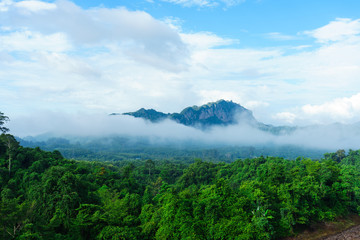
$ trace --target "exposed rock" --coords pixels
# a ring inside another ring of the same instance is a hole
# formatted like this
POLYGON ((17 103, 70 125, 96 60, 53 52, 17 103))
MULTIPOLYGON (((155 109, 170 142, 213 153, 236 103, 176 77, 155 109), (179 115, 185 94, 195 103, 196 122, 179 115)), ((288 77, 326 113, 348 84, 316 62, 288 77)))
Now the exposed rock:
POLYGON ((254 117, 251 111, 238 104, 231 101, 220 100, 216 102, 211 102, 205 105, 199 106, 195 106, 186 108, 179 113, 166 114, 152 109, 145 110, 147 109, 142 108, 135 112, 122 113, 125 115, 129 115, 138 118, 142 118, 154 122, 158 122, 167 119, 173 120, 184 125, 205 129, 212 126, 224 126, 238 124, 244 124, 263 131, 270 132, 277 135, 287 133, 296 129, 292 127, 275 127, 271 125, 267 125, 257 121, 254 117))
POLYGON ((203 126, 222 125, 226 125, 240 123, 244 123, 248 124, 255 123, 256 121, 252 114, 253 113, 242 106, 231 101, 220 100, 216 102, 209 103, 200 107, 196 106, 186 108, 180 113, 175 113, 170 115, 170 118, 182 124, 190 126, 194 126, 198 125, 203 126))
POLYGON ((163 120, 167 118, 188 126, 202 126, 202 127, 214 125, 227 125, 242 122, 249 124, 253 124, 257 122, 253 116, 252 112, 238 104, 231 101, 220 100, 218 101, 209 103, 205 105, 200 106, 195 106, 186 108, 179 113, 166 114, 161 112, 156 111, 152 109, 147 110, 142 108, 135 112, 124 113, 124 115, 128 115, 149 120, 153 122, 157 122, 163 120))
POLYGON ((360 238, 360 226, 356 226, 347 230, 332 236, 326 237, 321 239, 324 240, 359 240, 360 238))

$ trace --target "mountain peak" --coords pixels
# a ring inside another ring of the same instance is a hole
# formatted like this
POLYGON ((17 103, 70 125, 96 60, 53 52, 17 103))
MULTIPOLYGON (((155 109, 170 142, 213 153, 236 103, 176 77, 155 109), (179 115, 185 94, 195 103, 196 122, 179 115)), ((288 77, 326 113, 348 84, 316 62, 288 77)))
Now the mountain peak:
POLYGON ((168 119, 184 125, 199 128, 203 130, 213 126, 225 126, 239 124, 244 124, 262 131, 268 132, 276 135, 287 134, 295 130, 297 127, 276 126, 268 125, 257 121, 254 117, 251 111, 234 102, 221 99, 215 102, 210 102, 200 106, 194 106, 185 108, 179 113, 171 113, 166 114, 152 109, 146 109, 142 108, 135 112, 122 113, 125 115, 129 115, 137 118, 141 118, 153 122, 159 122, 168 119))
POLYGON ((206 104, 199 106, 195 105, 190 108, 193 108, 194 110, 198 110, 203 107, 213 107, 219 104, 222 105, 222 104, 233 103, 232 101, 228 101, 221 99, 215 102, 209 102, 206 104))
POLYGON ((138 118, 142 118, 148 120, 149 120, 152 122, 158 122, 163 120, 167 118, 168 114, 167 114, 160 112, 157 111, 153 109, 146 109, 142 108, 135 112, 131 112, 123 113, 123 115, 129 115, 138 118))
POLYGON ((183 124, 192 126, 197 125, 205 126, 220 125, 225 125, 234 124, 238 123, 243 122, 249 123, 256 122, 255 118, 252 116, 252 112, 248 110, 240 105, 231 101, 220 100, 215 102, 211 102, 201 106, 195 106, 186 108, 179 114, 173 114, 173 118, 178 122, 183 124))
POLYGON ((129 115, 134 117, 146 119, 152 122, 157 122, 162 120, 167 119, 173 120, 181 124, 188 126, 194 126, 203 128, 215 125, 223 125, 223 126, 232 124, 243 123, 252 124, 257 122, 253 116, 251 111, 234 102, 221 99, 215 102, 210 102, 206 104, 200 106, 196 106, 188 107, 183 110, 179 113, 166 114, 152 109, 145 110, 147 109, 142 108, 135 112, 124 113, 124 115, 129 115))

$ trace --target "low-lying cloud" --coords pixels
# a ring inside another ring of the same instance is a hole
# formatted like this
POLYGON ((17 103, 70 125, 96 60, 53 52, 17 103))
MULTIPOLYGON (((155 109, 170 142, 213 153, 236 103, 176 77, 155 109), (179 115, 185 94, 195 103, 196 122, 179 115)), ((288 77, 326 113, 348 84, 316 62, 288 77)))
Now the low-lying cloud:
POLYGON ((22 137, 29 136, 34 136, 42 134, 48 134, 52 137, 101 137, 118 135, 122 135, 132 137, 147 137, 155 143, 164 143, 182 141, 188 141, 216 145, 246 146, 261 145, 292 145, 300 147, 326 149, 332 150, 343 149, 356 149, 360 148, 360 125, 344 125, 338 124, 304 127, 300 128, 289 134, 276 135, 253 128, 247 125, 233 125, 225 127, 214 127, 204 131, 194 128, 182 125, 170 120, 166 120, 159 123, 152 123, 148 121, 127 116, 117 115, 117 116, 82 114, 67 114, 55 112, 44 112, 36 114, 36 117, 29 117, 25 116, 11 120, 8 125, 12 134, 22 137))

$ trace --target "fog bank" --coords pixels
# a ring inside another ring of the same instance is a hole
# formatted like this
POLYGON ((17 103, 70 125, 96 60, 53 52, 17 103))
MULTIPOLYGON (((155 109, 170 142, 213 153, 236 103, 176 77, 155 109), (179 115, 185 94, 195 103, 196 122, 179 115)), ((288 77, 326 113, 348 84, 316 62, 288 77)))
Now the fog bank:
POLYGON ((225 127, 221 126, 213 127, 205 131, 182 125, 170 120, 166 120, 159 123, 152 123, 142 119, 119 115, 115 116, 110 116, 106 114, 69 114, 54 112, 42 112, 29 116, 24 116, 13 118, 7 125, 11 130, 11 134, 21 137, 34 136, 45 134, 50 137, 103 137, 113 135, 123 135, 131 137, 147 137, 155 143, 163 143, 180 141, 199 142, 207 144, 236 145, 267 145, 271 144, 282 145, 293 145, 301 147, 316 148, 333 150, 342 149, 360 149, 360 124, 347 125, 337 124, 313 126, 299 128, 290 134, 276 135, 256 129, 247 125, 233 125, 225 127))

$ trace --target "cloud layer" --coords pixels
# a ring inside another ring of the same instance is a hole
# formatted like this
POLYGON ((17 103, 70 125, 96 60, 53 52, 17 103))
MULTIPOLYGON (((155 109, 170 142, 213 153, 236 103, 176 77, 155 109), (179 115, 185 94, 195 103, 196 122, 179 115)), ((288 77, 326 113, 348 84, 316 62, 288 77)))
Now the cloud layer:
POLYGON ((274 117, 284 120, 289 123, 293 123, 296 121, 306 121, 306 119, 311 119, 315 123, 322 124, 326 123, 327 124, 338 122, 345 123, 353 121, 359 121, 360 111, 360 93, 347 98, 338 98, 332 101, 317 105, 308 104, 303 106, 292 113, 290 112, 285 112, 279 113, 274 117))
MULTIPOLYGON (((0 100, 3 104, 1 111, 13 118, 21 114, 31 115, 35 112, 51 110, 72 113, 79 111, 104 114, 137 110, 142 107, 157 109, 164 112, 175 112, 189 106, 202 104, 222 98, 235 101, 252 110, 256 118, 264 123, 305 125, 309 124, 338 122, 351 123, 357 122, 360 114, 358 105, 360 90, 358 79, 360 72, 360 19, 338 18, 316 29, 301 30, 294 36, 274 31, 262 34, 260 38, 287 41, 293 41, 292 45, 280 45, 276 47, 249 48, 242 45, 242 39, 234 39, 206 31, 184 31, 180 26, 175 26, 167 20, 156 19, 145 11, 132 11, 123 7, 113 8, 100 7, 85 9, 67 0, 51 2, 39 1, 22 1, 2 0, 0 4, 0 100), (303 43, 298 39, 307 39, 303 43)), ((238 4, 244 1, 177 1, 172 3, 206 6, 215 4, 230 5, 238 4)))
POLYGON ((77 50, 84 47, 93 52, 95 48, 100 48, 104 51, 115 48, 119 50, 125 55, 136 61, 154 64, 158 67, 167 67, 172 70, 185 67, 183 63, 186 59, 187 55, 187 50, 180 37, 176 32, 164 23, 155 19, 145 12, 141 11, 130 11, 124 8, 109 9, 107 8, 96 8, 88 10, 83 9, 71 2, 66 0, 61 0, 54 3, 49 3, 31 0, 27 1, 14 2, 10 1, 2 1, 2 13, 0 16, 2 28, 10 29, 10 33, 3 32, 1 42, 7 43, 13 39, 17 40, 9 50, 18 51, 32 51, 36 50, 53 51, 77 50), (54 44, 59 48, 50 49, 43 45, 41 41, 48 42, 52 42, 55 40, 54 44), (17 42, 25 43, 30 42, 39 43, 23 47, 15 44, 17 42))
POLYGON ((277 136, 245 125, 235 125, 224 127, 214 127, 208 131, 204 131, 178 124, 173 121, 169 120, 154 124, 145 120, 128 116, 110 116, 95 114, 67 114, 46 111, 37 113, 37 117, 32 117, 24 116, 14 119, 8 124, 10 129, 13 129, 12 133, 20 137, 33 136, 44 134, 54 137, 102 137, 120 135, 134 137, 148 137, 155 143, 179 143, 183 141, 190 142, 236 146, 274 145, 294 145, 300 147, 315 148, 331 150, 344 149, 355 149, 359 148, 360 134, 360 125, 339 125, 315 126, 299 129, 290 134, 277 136))
POLYGON ((307 34, 317 39, 318 42, 323 43, 348 40, 359 35, 360 31, 360 19, 352 20, 353 19, 343 18, 337 18, 337 19, 324 26, 314 30, 305 32, 307 34))

